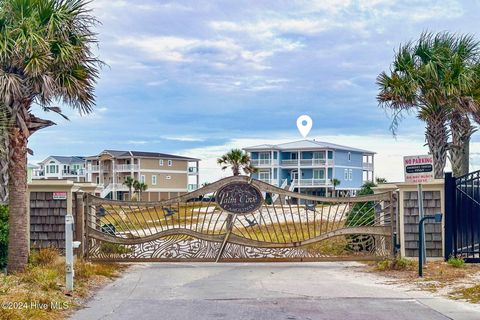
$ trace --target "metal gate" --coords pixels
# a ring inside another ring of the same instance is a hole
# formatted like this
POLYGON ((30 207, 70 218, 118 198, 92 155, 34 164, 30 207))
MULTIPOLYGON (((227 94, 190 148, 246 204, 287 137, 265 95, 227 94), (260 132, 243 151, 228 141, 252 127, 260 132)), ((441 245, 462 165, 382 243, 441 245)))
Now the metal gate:
POLYGON ((451 173, 446 173, 445 179, 445 260, 452 256, 464 258, 466 262, 480 262, 480 170, 458 178, 453 178, 451 173))
POLYGON ((195 191, 170 200, 154 202, 119 201, 103 199, 88 195, 86 199, 86 258, 92 260, 117 261, 219 261, 225 262, 246 261, 322 261, 345 260, 378 260, 392 255, 392 192, 366 196, 337 198, 319 197, 291 192, 245 176, 237 176, 218 181, 195 191))

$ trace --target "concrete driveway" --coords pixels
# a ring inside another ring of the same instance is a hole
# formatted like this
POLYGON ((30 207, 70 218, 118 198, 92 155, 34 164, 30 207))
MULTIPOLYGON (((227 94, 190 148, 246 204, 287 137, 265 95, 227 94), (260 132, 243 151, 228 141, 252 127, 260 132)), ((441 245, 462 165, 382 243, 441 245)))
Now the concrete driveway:
POLYGON ((138 320, 159 319, 230 319, 347 319, 352 320, 395 319, 480 319, 480 309, 442 298, 435 298, 426 293, 418 292, 409 292, 393 286, 384 284, 384 280, 374 275, 359 272, 356 263, 279 263, 261 264, 165 263, 135 264, 119 279, 99 291, 84 309, 78 310, 71 319, 134 319, 138 320))

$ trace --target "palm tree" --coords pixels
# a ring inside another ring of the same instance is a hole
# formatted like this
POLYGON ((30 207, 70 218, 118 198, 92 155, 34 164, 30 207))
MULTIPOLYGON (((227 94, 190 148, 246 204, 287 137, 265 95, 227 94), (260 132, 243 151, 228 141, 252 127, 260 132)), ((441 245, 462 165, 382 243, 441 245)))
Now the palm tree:
POLYGON ((129 200, 132 200, 132 191, 136 180, 135 180, 130 176, 128 176, 125 180, 123 184, 127 186, 129 189, 129 200))
POLYGON ((8 152, 7 154, 8 145, 7 132, 8 134, 7 123, 7 114, 6 109, 4 105, 0 104, 0 204, 8 204, 8 152))
POLYGON ((8 161, 1 162, 0 174, 8 163, 10 222, 8 267, 9 271, 20 271, 26 266, 28 253, 26 186, 27 176, 27 142, 32 133, 55 124, 51 121, 42 119, 33 114, 33 105, 46 112, 53 112, 61 114, 61 109, 51 104, 60 102, 73 108, 81 114, 91 113, 94 105, 94 86, 101 63, 94 55, 90 48, 97 42, 93 28, 97 22, 87 7, 87 0, 1 0, 0 6, 0 104, 5 108, 9 126, 8 133, 1 138, 7 139, 8 161))
POLYGON ((146 191, 148 187, 148 185, 143 182, 138 182, 140 181, 135 180, 133 185, 136 192, 137 192, 138 196, 138 201, 142 200, 141 199, 142 192, 146 191))
POLYGON ((246 174, 250 175, 258 171, 258 169, 251 165, 250 157, 240 149, 233 149, 226 153, 222 157, 217 159, 217 163, 222 166, 222 170, 226 169, 230 166, 232 170, 234 176, 239 176, 242 169, 246 174))
POLYGON ((394 135, 405 112, 413 111, 417 112, 417 117, 426 123, 426 130, 425 137, 434 161, 436 178, 442 178, 448 151, 451 150, 451 161, 455 173, 462 171, 459 164, 468 166, 468 144, 471 136, 475 130, 470 123, 470 116, 478 120, 478 99, 474 98, 472 94, 478 87, 480 74, 478 70, 479 52, 478 43, 469 36, 457 36, 447 33, 440 33, 435 35, 430 33, 423 33, 416 43, 410 42, 401 46, 395 56, 391 72, 388 76, 384 71, 376 78, 380 91, 377 98, 381 106, 392 111, 393 119, 391 128, 394 135), (450 135, 453 140, 449 143, 450 135))
POLYGON ((383 184, 387 183, 387 179, 382 177, 376 177, 375 182, 377 184, 383 184))
POLYGON ((340 180, 339 180, 335 178, 331 180, 333 187, 332 193, 333 191, 333 196, 336 196, 336 187, 341 184, 340 180))

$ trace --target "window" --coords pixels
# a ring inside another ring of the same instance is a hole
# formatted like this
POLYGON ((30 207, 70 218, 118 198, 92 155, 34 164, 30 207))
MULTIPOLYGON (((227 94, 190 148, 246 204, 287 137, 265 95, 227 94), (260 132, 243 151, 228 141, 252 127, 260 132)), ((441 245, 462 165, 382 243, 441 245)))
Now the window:
POLYGON ((159 165, 162 166, 164 165, 164 163, 163 159, 160 159, 159 161, 159 165))
POLYGON ((348 176, 348 180, 352 181, 353 172, 352 169, 349 169, 348 176))
POLYGON ((268 171, 260 171, 259 174, 259 180, 264 181, 269 181, 270 179, 270 172, 268 171))
POLYGON ((323 159, 321 160, 325 159, 325 152, 314 152, 313 155, 313 159, 323 159))
POLYGON ((268 159, 272 158, 271 157, 271 154, 268 152, 260 152, 259 155, 259 159, 263 160, 268 159))
POLYGON ((100 178, 98 175, 96 178, 96 183, 97 185, 100 184, 100 178))
POLYGON ((344 169, 344 180, 348 180, 348 169, 344 169))
POLYGON ((167 175, 166 178, 166 180, 171 180, 171 176, 167 175))
POLYGON ((173 161, 172 160, 168 160, 168 166, 172 166, 173 161))
POLYGON ((328 159, 333 159, 333 151, 328 151, 328 159))
POLYGON ((348 161, 351 161, 351 152, 348 152, 348 161))
POLYGON ((323 169, 317 169, 313 170, 313 179, 320 180, 324 180, 325 178, 325 170, 323 169))
POLYGON ((157 176, 156 175, 152 175, 152 185, 156 185, 157 183, 157 176))
POLYGON ((140 181, 141 183, 145 183, 145 175, 141 175, 140 181))

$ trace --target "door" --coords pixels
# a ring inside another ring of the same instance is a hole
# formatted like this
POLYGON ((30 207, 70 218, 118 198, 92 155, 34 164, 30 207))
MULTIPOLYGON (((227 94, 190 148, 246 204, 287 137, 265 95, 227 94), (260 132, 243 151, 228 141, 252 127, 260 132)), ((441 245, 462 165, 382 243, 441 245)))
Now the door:
POLYGON ((291 173, 291 180, 298 180, 298 171, 296 170, 292 170, 291 173))

